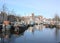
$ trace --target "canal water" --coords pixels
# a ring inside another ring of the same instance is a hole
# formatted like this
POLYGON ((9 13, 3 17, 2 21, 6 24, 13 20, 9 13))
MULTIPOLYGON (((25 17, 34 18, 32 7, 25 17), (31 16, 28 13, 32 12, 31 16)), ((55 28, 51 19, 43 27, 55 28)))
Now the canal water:
POLYGON ((3 38, 1 39, 0 37, 0 43, 60 43, 60 29, 56 28, 58 29, 54 28, 45 28, 45 26, 41 25, 35 25, 34 27, 30 27, 26 30, 23 32, 19 34, 13 34, 7 35, 3 38), (9 37, 8 38, 8 36, 9 36, 9 37))

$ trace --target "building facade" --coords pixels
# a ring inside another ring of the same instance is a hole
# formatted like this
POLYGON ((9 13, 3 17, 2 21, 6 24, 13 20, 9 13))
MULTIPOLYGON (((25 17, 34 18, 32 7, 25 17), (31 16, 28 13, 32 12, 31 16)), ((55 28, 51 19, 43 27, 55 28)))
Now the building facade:
POLYGON ((1 12, 0 15, 0 22, 6 21, 7 19, 7 13, 3 12, 1 12))

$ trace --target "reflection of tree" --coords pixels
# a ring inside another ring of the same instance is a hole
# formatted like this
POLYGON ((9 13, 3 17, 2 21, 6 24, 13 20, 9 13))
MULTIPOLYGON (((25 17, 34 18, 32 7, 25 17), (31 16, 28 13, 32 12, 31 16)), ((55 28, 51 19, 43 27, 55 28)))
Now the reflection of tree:
POLYGON ((59 38, 59 29, 56 28, 55 30, 56 42, 58 42, 59 38))
POLYGON ((57 37, 58 34, 58 30, 57 27, 55 31, 57 37))

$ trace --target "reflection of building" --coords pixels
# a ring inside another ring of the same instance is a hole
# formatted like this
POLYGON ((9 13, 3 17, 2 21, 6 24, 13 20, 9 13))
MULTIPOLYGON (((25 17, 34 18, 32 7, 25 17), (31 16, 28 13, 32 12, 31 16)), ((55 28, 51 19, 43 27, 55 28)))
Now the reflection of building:
POLYGON ((33 33, 34 31, 35 33, 35 30, 41 31, 42 30, 45 28, 43 25, 36 25, 33 27, 29 27, 28 31, 33 33))
POLYGON ((43 30, 45 27, 42 25, 36 25, 34 26, 36 30, 43 30))
POLYGON ((28 30, 33 33, 34 33, 34 28, 33 27, 29 27, 29 29, 28 30))

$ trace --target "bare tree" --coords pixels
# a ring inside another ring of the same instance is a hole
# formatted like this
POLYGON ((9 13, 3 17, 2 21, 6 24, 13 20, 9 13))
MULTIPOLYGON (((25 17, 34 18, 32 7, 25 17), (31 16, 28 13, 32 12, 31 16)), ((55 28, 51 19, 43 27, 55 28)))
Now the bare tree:
POLYGON ((55 14, 54 18, 52 18, 56 21, 60 21, 60 18, 58 14, 55 14))

